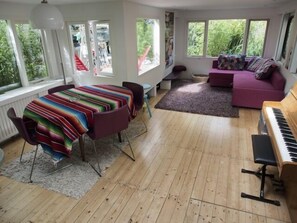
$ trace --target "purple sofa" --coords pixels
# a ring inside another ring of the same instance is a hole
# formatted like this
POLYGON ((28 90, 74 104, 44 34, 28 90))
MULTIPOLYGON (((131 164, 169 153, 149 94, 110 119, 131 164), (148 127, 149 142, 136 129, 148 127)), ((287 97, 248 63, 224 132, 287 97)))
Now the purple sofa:
POLYGON ((211 68, 209 72, 209 82, 211 86, 228 87, 232 87, 232 104, 233 106, 253 108, 261 109, 264 101, 281 101, 284 97, 284 89, 286 80, 279 71, 277 68, 271 75, 269 79, 259 80, 255 78, 255 73, 245 70, 222 70, 218 69, 218 61, 214 60, 212 70, 211 68))

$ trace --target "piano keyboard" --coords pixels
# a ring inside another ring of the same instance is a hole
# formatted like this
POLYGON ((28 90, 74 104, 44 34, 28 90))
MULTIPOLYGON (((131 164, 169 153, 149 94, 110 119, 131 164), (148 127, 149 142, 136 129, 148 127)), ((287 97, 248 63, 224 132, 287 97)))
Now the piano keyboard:
POLYGON ((266 111, 268 115, 268 119, 270 120, 275 137, 277 145, 279 149, 282 159, 283 162, 297 162, 297 142, 289 126, 280 109, 270 107, 266 107, 266 111))

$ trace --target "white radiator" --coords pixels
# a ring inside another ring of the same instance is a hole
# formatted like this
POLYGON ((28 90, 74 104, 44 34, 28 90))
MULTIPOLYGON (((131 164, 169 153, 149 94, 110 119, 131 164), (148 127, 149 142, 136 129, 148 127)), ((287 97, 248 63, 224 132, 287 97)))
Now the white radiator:
POLYGON ((21 98, 17 98, 19 99, 0 106, 0 143, 4 141, 17 134, 19 133, 13 124, 7 116, 7 111, 11 106, 15 109, 17 116, 18 116, 22 117, 25 106, 35 98, 36 98, 47 93, 48 92, 39 92, 39 93, 28 96, 21 98))

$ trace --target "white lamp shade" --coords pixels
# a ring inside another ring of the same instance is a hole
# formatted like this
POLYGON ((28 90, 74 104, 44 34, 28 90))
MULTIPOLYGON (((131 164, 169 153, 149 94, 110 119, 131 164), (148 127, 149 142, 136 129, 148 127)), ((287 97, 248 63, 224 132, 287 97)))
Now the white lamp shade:
POLYGON ((64 28, 64 19, 60 11, 54 6, 50 5, 46 3, 42 3, 38 5, 31 11, 31 16, 30 18, 32 27, 34 28, 43 29, 49 29, 53 30, 62 29, 64 28))

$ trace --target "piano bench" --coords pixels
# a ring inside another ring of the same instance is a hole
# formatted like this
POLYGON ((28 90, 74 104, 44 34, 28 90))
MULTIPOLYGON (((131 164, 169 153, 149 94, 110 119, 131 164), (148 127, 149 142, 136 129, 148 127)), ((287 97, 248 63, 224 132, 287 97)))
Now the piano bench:
POLYGON ((268 203, 273 204, 277 206, 280 206, 280 202, 276 200, 272 200, 264 198, 264 194, 265 178, 268 177, 273 178, 273 174, 267 174, 266 172, 266 168, 269 164, 271 166, 275 166, 277 165, 273 151, 272 145, 270 139, 271 138, 267 135, 252 135, 252 143, 254 159, 254 162, 263 165, 259 170, 260 171, 252 171, 244 169, 241 170, 242 174, 243 173, 253 174, 262 179, 261 180, 260 193, 259 197, 252 195, 247 194, 245 193, 241 193, 241 197, 251 199, 268 203))

